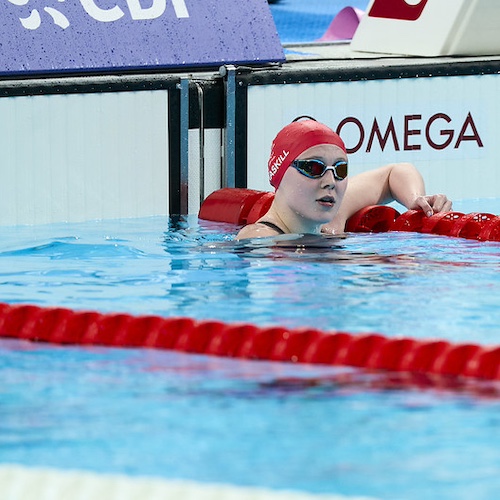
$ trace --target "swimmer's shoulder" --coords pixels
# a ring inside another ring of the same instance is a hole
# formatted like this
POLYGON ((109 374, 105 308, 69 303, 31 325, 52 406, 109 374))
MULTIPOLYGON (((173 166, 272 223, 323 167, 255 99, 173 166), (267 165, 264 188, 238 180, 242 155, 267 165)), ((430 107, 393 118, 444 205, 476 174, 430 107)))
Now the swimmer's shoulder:
POLYGON ((285 231, 271 221, 263 220, 252 224, 247 225, 240 230, 236 237, 237 240, 252 238, 270 237, 282 234, 285 234, 285 231))

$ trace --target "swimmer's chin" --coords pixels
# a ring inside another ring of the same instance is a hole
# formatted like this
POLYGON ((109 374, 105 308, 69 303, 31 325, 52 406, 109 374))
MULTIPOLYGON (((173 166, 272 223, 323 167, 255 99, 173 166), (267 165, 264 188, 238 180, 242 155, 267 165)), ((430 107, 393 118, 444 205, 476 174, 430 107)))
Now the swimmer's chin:
POLYGON ((343 235, 346 233, 345 232, 327 223, 323 225, 322 225, 320 230, 322 234, 329 235, 343 235))

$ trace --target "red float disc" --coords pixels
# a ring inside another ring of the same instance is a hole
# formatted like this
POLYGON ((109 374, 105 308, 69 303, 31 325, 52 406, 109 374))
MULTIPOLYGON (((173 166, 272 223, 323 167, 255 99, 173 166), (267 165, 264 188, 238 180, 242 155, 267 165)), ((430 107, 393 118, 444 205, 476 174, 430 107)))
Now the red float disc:
POLYGON ((239 188, 223 188, 212 193, 205 199, 200 208, 199 213, 199 218, 216 222, 224 222, 242 225, 247 223, 247 217, 250 211, 259 198, 267 193, 266 192, 239 188))
POLYGON ((348 219, 346 226, 346 232, 385 232, 391 229, 395 221, 400 214, 397 210, 390 206, 378 205, 372 205, 361 209, 348 219))
POLYGON ((422 210, 408 210, 397 217, 392 226, 390 230, 395 231, 420 232, 425 218, 427 217, 422 210))
POLYGON ((495 215, 488 213, 471 213, 462 216, 455 222, 449 234, 449 236, 461 237, 469 239, 478 239, 480 233, 485 224, 495 217, 495 215))
POLYGON ((269 210, 274 199, 274 193, 266 192, 256 200, 249 212, 247 217, 246 224, 252 224, 265 215, 269 210))
POLYGON ((443 235, 449 235, 453 228, 455 224, 464 214, 460 212, 440 212, 425 219, 422 226, 421 233, 429 233, 443 235))
POLYGON ((482 229, 478 236, 478 240, 489 241, 500 241, 500 216, 496 216, 485 224, 482 229))

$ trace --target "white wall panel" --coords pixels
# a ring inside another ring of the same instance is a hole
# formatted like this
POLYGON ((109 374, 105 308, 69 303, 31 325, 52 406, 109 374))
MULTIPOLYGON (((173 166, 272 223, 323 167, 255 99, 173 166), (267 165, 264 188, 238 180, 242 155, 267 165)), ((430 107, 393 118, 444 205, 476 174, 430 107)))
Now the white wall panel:
POLYGON ((130 92, 52 95, 1 98, 0 103, 0 149, 3 153, 0 168, 0 224, 36 224, 53 222, 168 214, 168 176, 167 91, 130 92))
POLYGON ((188 186, 188 214, 198 214, 201 200, 206 198, 210 193, 221 188, 222 148, 222 131, 219 129, 205 129, 203 138, 204 146, 203 157, 204 155, 204 193, 201 192, 200 159, 200 129, 191 129, 189 132, 189 163, 188 186))
MULTIPOLYGON (((280 128, 301 114, 311 115, 335 129, 344 118, 351 117, 359 121, 365 133, 361 148, 350 155, 351 174, 354 174, 386 163, 405 161, 413 162, 424 175, 428 192, 444 192, 454 199, 500 196, 500 177, 497 165, 497 138, 500 134, 500 106, 496 97, 500 90, 500 75, 473 76, 435 77, 343 82, 253 86, 248 88, 248 188, 271 190, 267 178, 267 162, 272 140, 280 128), (369 138, 375 119, 384 133, 392 118, 397 144, 390 138, 384 146, 376 139, 368 149, 369 138), (438 149, 431 144, 443 144, 452 133, 454 137, 448 146, 438 149), (467 125, 459 141, 461 130, 469 114, 473 123, 467 125), (431 119, 429 130, 430 143, 426 138, 426 127, 431 119), (450 118, 448 124, 440 115, 450 118), (412 134, 405 133, 405 122, 407 131, 413 130, 412 134)), ((349 148, 353 148, 360 140, 360 127, 351 122, 342 129, 341 135, 349 148)))

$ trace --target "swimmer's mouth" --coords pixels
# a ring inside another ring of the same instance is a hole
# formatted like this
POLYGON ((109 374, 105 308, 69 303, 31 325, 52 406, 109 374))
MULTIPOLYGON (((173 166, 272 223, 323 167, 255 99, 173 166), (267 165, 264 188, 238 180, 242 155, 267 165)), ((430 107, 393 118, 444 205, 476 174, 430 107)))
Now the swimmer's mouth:
POLYGON ((323 204, 332 205, 332 207, 335 203, 335 198, 331 196, 325 196, 316 200, 318 201, 318 202, 323 204))

